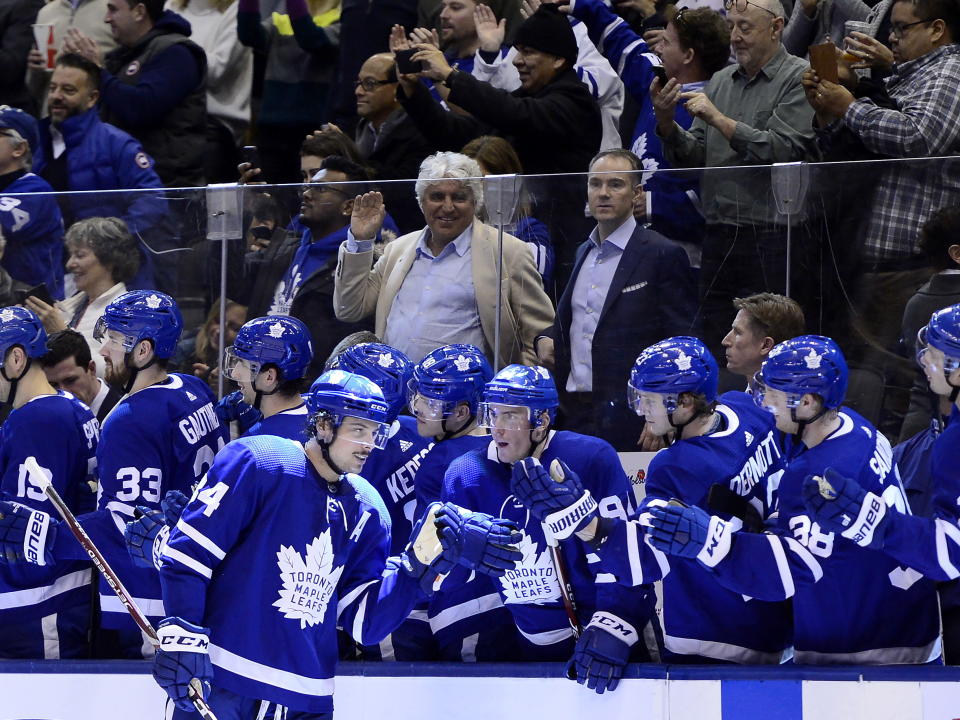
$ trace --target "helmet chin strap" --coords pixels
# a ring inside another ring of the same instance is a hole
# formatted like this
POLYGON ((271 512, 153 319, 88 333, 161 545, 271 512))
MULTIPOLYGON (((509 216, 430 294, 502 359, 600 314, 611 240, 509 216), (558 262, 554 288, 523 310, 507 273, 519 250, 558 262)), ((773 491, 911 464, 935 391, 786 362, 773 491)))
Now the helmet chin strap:
POLYGON ((802 436, 807 426, 824 416, 828 409, 824 407, 821 407, 820 411, 811 418, 807 419, 801 419, 796 416, 796 407, 790 407, 791 420, 798 425, 798 429, 793 435, 802 441, 802 436))
POLYGON ((328 442, 317 438, 320 446, 321 453, 324 460, 331 469, 339 477, 345 474, 345 471, 336 464, 330 455, 329 448, 336 439, 338 429, 334 429, 332 439, 328 442))
POLYGON ((0 374, 10 385, 10 387, 7 400, 3 404, 12 408, 14 404, 19 381, 24 377, 31 367, 32 362, 32 358, 27 357, 25 367, 19 376, 15 378, 8 377, 6 371, 6 366, 0 367, 0 374))
MULTIPOLYGON (((147 363, 141 367, 137 367, 131 364, 132 350, 124 354, 124 365, 130 372, 129 378, 124 387, 124 395, 129 394, 136 381, 139 372, 148 369, 156 363, 157 357, 155 353, 147 363)), ((153 348, 154 344, 152 340, 148 340, 153 348)))
POLYGON ((674 443, 682 439, 684 429, 691 423, 698 418, 706 414, 706 410, 695 411, 686 421, 678 423, 674 419, 675 411, 668 413, 667 418, 670 425, 676 429, 676 433, 672 442, 674 443))
MULTIPOLYGON (((277 393, 280 387, 279 379, 273 390, 267 391, 258 389, 256 382, 257 378, 255 378, 251 386, 255 394, 253 406, 256 410, 261 410, 261 403, 264 395, 272 395, 277 393)), ((325 455, 325 460, 327 459, 325 455)))
POLYGON ((476 413, 471 413, 467 419, 459 428, 453 430, 447 429, 447 418, 441 419, 441 426, 443 430, 443 434, 439 437, 439 442, 447 440, 455 436, 466 428, 476 419, 476 413))

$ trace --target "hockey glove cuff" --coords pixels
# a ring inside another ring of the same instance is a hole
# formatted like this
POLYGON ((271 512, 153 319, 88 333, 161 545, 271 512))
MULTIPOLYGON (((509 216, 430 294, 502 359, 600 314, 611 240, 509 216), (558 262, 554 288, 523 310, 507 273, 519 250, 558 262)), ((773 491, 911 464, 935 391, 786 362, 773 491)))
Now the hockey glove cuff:
POLYGON ((826 530, 838 533, 863 547, 882 548, 887 522, 887 507, 883 498, 865 490, 855 480, 844 476, 832 468, 826 468, 822 476, 808 475, 804 481, 802 491, 805 506, 813 518, 826 530))
POLYGON ((698 507, 670 504, 666 505, 649 506, 649 522, 650 528, 648 533, 652 546, 667 554, 697 559, 707 567, 714 567, 725 558, 731 547, 734 526, 718 517, 709 515, 698 507))
POLYGON ((9 564, 20 562, 25 562, 41 566, 52 565, 55 561, 53 547, 56 541, 59 522, 55 521, 46 513, 32 509, 16 503, 0 502, 0 554, 2 562, 9 564))
POLYGON ((164 512, 139 506, 136 509, 139 515, 136 519, 126 524, 124 532, 124 539, 129 554, 135 565, 141 567, 160 570, 160 559, 169 536, 170 528, 164 521, 164 512))
POLYGON ((179 709, 189 712, 195 709, 188 695, 190 682, 195 678, 200 681, 205 698, 209 696, 210 682, 213 677, 213 669, 208 655, 209 645, 209 629, 198 626, 180 618, 171 617, 162 621, 158 627, 157 632, 160 644, 154 659, 153 676, 179 709))

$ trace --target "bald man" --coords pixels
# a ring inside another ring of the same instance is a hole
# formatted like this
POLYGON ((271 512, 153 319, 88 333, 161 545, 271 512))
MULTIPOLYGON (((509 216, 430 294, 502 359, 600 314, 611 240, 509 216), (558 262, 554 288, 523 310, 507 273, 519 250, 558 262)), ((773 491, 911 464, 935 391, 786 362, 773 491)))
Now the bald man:
MULTIPOLYGON (((354 84, 358 115, 361 119, 357 130, 356 143, 364 162, 374 170, 378 180, 413 179, 418 177, 420 164, 432 151, 431 146, 418 130, 396 99, 397 80, 392 53, 380 53, 371 56, 362 64, 354 84)), ((402 234, 423 226, 423 218, 418 208, 412 182, 408 185, 404 183, 389 183, 384 186, 383 192, 388 211, 397 223, 402 234)))
MULTIPOLYGON (((787 53, 781 42, 785 14, 779 0, 728 0, 726 6, 735 63, 715 73, 701 92, 683 92, 674 78, 663 87, 656 80, 650 90, 657 119, 657 134, 662 138, 664 155, 676 167, 714 167, 768 164, 811 159, 815 154, 813 112, 807 102, 800 80, 808 62, 787 53), (679 101, 695 119, 689 130, 682 129, 673 118, 679 101)), ((733 299, 761 292, 784 294, 786 267, 785 231, 770 192, 770 171, 729 171, 705 172, 701 184, 702 211, 707 221, 700 276, 704 337, 713 354, 722 355, 721 339, 734 318, 733 299)))

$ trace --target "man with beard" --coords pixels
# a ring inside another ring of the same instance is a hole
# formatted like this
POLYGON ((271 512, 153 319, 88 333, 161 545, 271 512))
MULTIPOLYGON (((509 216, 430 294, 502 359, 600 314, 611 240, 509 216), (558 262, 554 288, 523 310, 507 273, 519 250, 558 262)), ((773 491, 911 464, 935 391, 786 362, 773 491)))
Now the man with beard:
MULTIPOLYGON (((78 519, 148 618, 154 623, 166 616, 157 571, 136 566, 128 554, 123 535, 125 524, 133 519, 135 507, 157 511, 168 490, 177 490, 189 496, 229 437, 213 409, 213 395, 205 382, 194 376, 166 372, 166 365, 175 348, 183 326, 181 314, 172 298, 160 292, 140 290, 125 293, 108 305, 97 326, 96 337, 104 342, 100 352, 105 359, 105 379, 123 388, 126 395, 105 421, 96 455, 100 483, 97 510, 78 519)), ((153 655, 152 642, 143 635, 106 582, 101 580, 100 593, 101 627, 111 632, 120 655, 131 659, 153 655)), ((62 524, 50 520, 44 540, 49 562, 86 558, 86 553, 62 524)))
MULTIPOLYGON (((167 203, 159 194, 138 192, 126 193, 105 192, 93 194, 76 191, 109 191, 121 189, 160 189, 163 184, 154 169, 153 159, 145 153, 139 142, 126 132, 100 120, 97 110, 101 69, 81 55, 67 53, 59 56, 49 84, 48 97, 49 116, 39 123, 40 140, 34 160, 34 171, 51 184, 53 190, 64 194, 57 196, 67 227, 77 220, 93 217, 120 217, 135 236, 146 237, 163 229, 167 203)), ((150 287, 153 272, 149 253, 141 251, 141 269, 132 282, 132 287, 150 287)))

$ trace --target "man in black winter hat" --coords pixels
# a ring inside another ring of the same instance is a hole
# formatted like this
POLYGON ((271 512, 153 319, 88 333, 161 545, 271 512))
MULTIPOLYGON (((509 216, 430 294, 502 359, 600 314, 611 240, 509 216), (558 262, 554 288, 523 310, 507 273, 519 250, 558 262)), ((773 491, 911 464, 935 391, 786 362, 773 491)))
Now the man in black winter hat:
POLYGON ((515 61, 522 87, 510 93, 495 88, 463 72, 453 69, 439 50, 429 45, 417 45, 418 52, 411 59, 422 61, 424 70, 418 75, 401 75, 398 97, 409 115, 424 135, 435 143, 437 150, 460 150, 468 141, 485 134, 499 134, 514 145, 525 173, 534 174, 583 172, 600 146, 602 131, 600 109, 589 89, 581 82, 573 68, 578 52, 575 36, 567 18, 558 12, 555 5, 544 4, 517 28, 513 43, 517 51, 515 61), (419 80, 419 76, 428 77, 451 88, 447 101, 471 114, 467 115, 444 110, 419 80))

